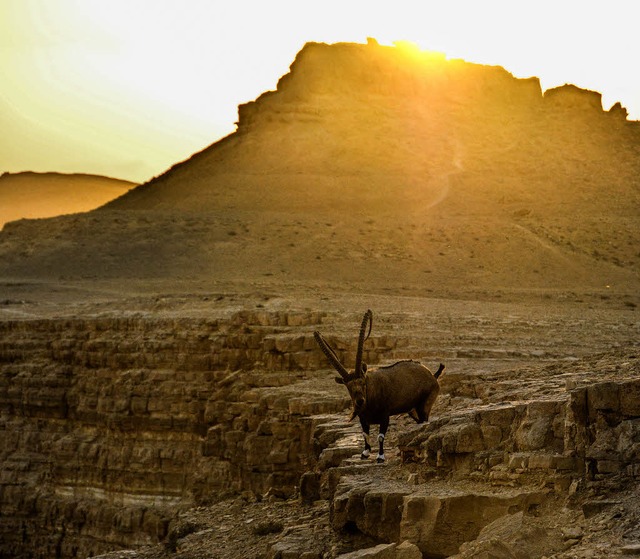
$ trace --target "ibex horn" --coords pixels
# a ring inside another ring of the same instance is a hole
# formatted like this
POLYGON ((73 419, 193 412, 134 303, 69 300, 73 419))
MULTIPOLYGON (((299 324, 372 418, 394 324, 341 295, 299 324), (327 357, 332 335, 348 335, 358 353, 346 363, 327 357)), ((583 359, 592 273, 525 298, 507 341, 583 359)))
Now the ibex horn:
POLYGON ((367 310, 364 315, 362 321, 359 335, 355 366, 355 374, 361 376, 362 376, 362 357, 364 344, 365 340, 369 338, 372 328, 372 310, 367 310), (369 330, 365 337, 367 322, 369 323, 369 330))
POLYGON ((314 331, 314 337, 316 341, 327 358, 333 366, 342 377, 346 379, 349 375, 349 373, 346 369, 341 363, 333 349, 329 345, 323 337, 318 331, 314 331))

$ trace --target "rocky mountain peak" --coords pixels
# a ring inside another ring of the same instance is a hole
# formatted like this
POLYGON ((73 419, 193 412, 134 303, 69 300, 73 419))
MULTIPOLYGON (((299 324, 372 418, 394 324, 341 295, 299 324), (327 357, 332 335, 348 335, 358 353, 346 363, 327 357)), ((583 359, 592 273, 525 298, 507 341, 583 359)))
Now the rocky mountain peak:
POLYGON ((627 121, 625 109, 619 105, 603 111, 601 94, 567 85, 542 92, 538 78, 518 79, 503 68, 453 60, 406 45, 382 46, 371 40, 366 44, 306 44, 275 89, 240 107, 237 131, 100 209, 74 221, 13 226, 0 249, 8 273, 56 274, 60 266, 70 273, 69 262, 90 261, 93 273, 120 277, 180 275, 234 278, 263 277, 305 281, 325 277, 348 283, 370 281, 375 285, 394 284, 401 266, 404 284, 421 289, 425 273, 433 273, 431 283, 451 286, 452 282, 529 286, 637 286, 640 192, 640 123, 627 121), (63 247, 53 241, 52 227, 75 241, 63 247), (128 212, 117 219, 128 227, 112 226, 115 211, 128 212), (21 239, 28 238, 33 250, 25 255, 21 239))

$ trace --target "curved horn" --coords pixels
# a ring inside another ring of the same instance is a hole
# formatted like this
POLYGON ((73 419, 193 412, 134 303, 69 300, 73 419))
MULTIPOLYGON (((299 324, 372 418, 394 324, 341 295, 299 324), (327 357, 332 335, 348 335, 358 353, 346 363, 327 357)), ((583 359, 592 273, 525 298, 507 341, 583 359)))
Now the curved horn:
POLYGON ((364 344, 365 340, 369 338, 372 328, 372 310, 367 310, 364 315, 362 321, 360 329, 357 351, 356 355, 355 370, 356 375, 362 376, 362 357, 364 344), (369 323, 369 330, 365 337, 367 322, 369 323))
POLYGON ((333 366, 342 377, 346 379, 350 375, 346 368, 342 365, 335 352, 329 345, 323 337, 318 331, 314 331, 314 337, 316 341, 327 358, 333 366))

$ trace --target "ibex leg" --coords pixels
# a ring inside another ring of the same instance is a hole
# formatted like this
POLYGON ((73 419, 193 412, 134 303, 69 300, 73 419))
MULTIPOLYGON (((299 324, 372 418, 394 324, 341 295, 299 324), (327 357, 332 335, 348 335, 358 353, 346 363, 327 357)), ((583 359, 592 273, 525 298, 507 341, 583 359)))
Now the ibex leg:
POLYGON ((377 457, 377 462, 381 463, 385 461, 384 448, 384 441, 389 424, 389 418, 387 417, 381 421, 379 431, 378 442, 379 440, 379 453, 377 457))
POLYGON ((361 455, 361 459, 368 459, 371 453, 370 437, 369 432, 370 434, 370 426, 360 418, 360 421, 364 436, 365 443, 365 447, 361 455))

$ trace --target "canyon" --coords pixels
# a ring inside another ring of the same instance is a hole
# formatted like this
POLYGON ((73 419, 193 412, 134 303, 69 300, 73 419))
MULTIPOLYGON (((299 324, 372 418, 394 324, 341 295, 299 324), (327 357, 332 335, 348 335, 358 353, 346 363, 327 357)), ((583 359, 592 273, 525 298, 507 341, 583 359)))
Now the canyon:
MULTIPOLYGON (((473 543, 489 523, 521 513, 552 517, 546 508, 563 499, 594 501, 593 494, 606 488, 611 501, 637 477, 639 363, 637 355, 638 324, 634 309, 568 302, 562 313, 538 304, 478 303, 382 297, 364 359, 371 364, 412 357, 432 366, 441 360, 448 365, 431 421, 422 427, 399 417, 390 429, 389 463, 380 467, 357 460, 362 442, 356 424, 348 424, 350 401, 312 340, 314 328, 329 332, 339 354, 352 366, 361 301, 329 300, 318 310, 302 310, 285 298, 253 295, 240 298, 244 310, 233 309, 230 294, 191 298, 195 316, 189 317, 183 299, 166 297, 162 317, 143 309, 154 302, 139 298, 125 308, 98 311, 95 316, 7 320, 2 321, 1 375, 2 427, 2 554, 9 556, 93 556, 118 548, 137 549, 141 557, 159 557, 152 544, 172 540, 186 547, 191 532, 201 532, 198 545, 213 535, 196 522, 180 538, 179 517, 209 511, 211 523, 222 504, 239 496, 300 511, 328 501, 324 527, 335 538, 346 531, 349 537, 333 542, 334 550, 358 549, 364 542, 348 543, 355 533, 373 546, 411 541, 428 557, 452 556, 463 543, 473 543), (447 531, 469 507, 473 511, 455 537, 447 531)), ((293 532, 270 545, 302 556, 308 549, 293 532)), ((563 549, 548 529, 546 549, 563 549)), ((225 556, 253 556, 236 541, 236 549, 225 556)), ((328 553, 327 538, 317 543, 316 557, 328 553)), ((242 524, 246 507, 234 510, 242 524)))
POLYGON ((543 92, 537 78, 515 79, 508 71, 370 41, 366 44, 306 44, 275 90, 239 107, 238 130, 137 188, 90 212, 5 223, 0 235, 0 557, 221 558, 315 559, 477 557, 568 559, 634 555, 640 547, 638 489, 640 366, 638 359, 640 284, 640 128, 619 104, 604 111, 599 94, 567 85, 543 92), (359 460, 361 433, 349 420, 351 401, 313 340, 313 330, 322 330, 347 365, 353 365, 357 325, 368 307, 374 312, 374 331, 364 350, 370 365, 415 358, 434 370, 444 362, 441 392, 427 425, 402 417, 393 419, 383 466, 359 460))

